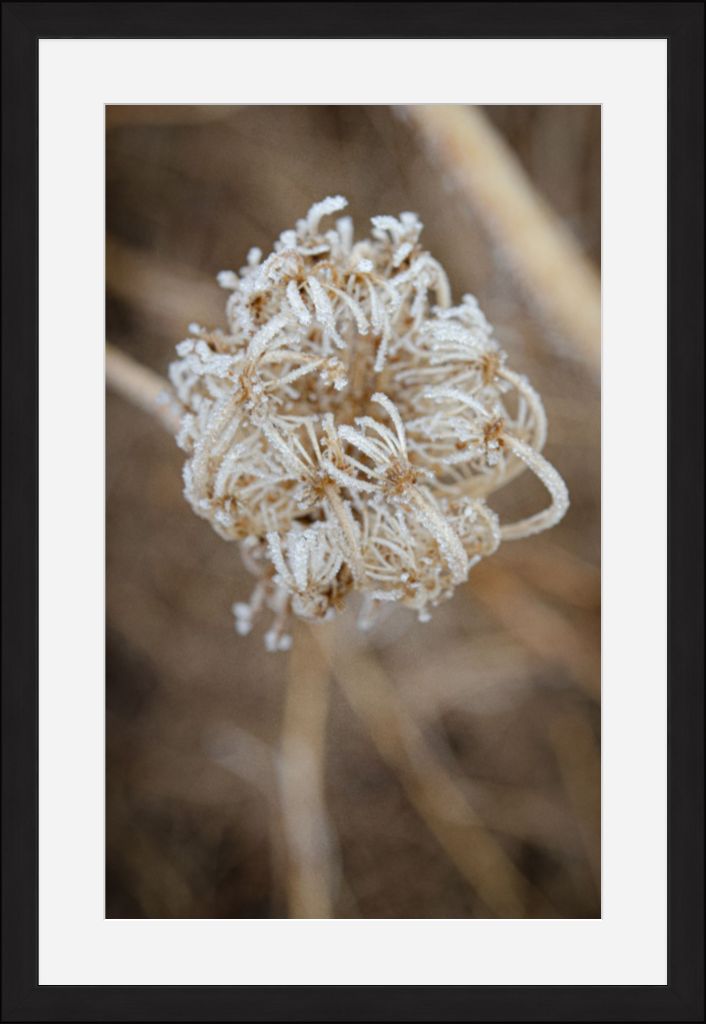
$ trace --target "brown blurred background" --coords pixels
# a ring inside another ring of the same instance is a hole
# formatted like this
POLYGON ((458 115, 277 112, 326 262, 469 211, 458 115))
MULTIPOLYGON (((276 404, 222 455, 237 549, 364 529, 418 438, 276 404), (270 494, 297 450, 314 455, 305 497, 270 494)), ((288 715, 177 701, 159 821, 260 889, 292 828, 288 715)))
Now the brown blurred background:
MULTIPOLYGON (((321 643, 302 633, 297 657, 265 654, 260 631, 240 639, 233 630, 230 606, 251 590, 237 552, 194 515, 181 495, 182 452, 154 420, 113 394, 107 396, 107 917, 160 918, 312 916, 426 918, 510 916, 599 917, 600 913, 600 394, 597 370, 549 318, 482 215, 447 176, 412 124, 387 107, 112 107, 107 109, 107 336, 114 345, 163 375, 190 321, 222 325, 225 295, 213 281, 219 269, 238 269, 253 244, 268 252, 274 239, 321 197, 339 192, 348 197, 358 234, 366 234, 370 215, 414 210, 425 224, 423 242, 446 267, 456 299, 469 290, 477 296, 515 368, 527 374, 543 396, 550 424, 546 455, 567 480, 573 503, 565 520, 548 534, 504 545, 426 625, 400 610, 370 635, 358 636, 348 614, 321 643)), ((532 182, 597 265, 600 252, 600 111, 598 107, 485 107, 485 114, 513 150, 532 182)), ((504 515, 522 515, 545 501, 540 489, 522 477, 492 504, 504 515)))

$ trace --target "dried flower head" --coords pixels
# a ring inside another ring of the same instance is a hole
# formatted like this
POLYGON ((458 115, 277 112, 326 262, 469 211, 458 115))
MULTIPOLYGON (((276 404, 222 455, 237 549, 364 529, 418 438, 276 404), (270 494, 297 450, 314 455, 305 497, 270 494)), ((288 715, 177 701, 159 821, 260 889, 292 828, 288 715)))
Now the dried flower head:
POLYGON ((340 195, 315 204, 294 229, 283 232, 267 259, 253 249, 240 273, 222 272, 218 281, 230 294, 227 304, 228 331, 192 326, 169 373, 184 412, 178 442, 189 456, 184 468, 185 495, 192 506, 224 539, 239 541, 246 567, 258 578, 251 601, 234 605, 237 631, 247 634, 257 613, 266 608, 275 616, 265 638, 269 650, 286 649, 290 643, 287 625, 290 614, 313 620, 334 616, 354 591, 362 595, 361 624, 368 624, 391 601, 413 608, 423 620, 465 580, 477 560, 496 551, 501 540, 524 537, 555 525, 568 509, 568 492, 560 476, 540 454, 547 431, 542 401, 525 378, 511 371, 475 298, 469 295, 453 307, 444 268, 420 245, 421 223, 413 213, 372 218, 372 237, 355 242, 350 217, 325 230, 320 222, 347 206, 340 195), (486 498, 527 467, 536 474, 550 494, 550 507, 520 522, 501 526, 486 498))

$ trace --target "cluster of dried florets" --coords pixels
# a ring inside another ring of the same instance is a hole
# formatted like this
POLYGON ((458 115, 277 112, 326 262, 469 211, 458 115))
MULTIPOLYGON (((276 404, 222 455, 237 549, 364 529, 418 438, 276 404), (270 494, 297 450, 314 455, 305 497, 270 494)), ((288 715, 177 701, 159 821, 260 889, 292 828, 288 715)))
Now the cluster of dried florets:
POLYGON ((367 625, 389 601, 415 609, 422 621, 466 579, 472 566, 506 539, 523 537, 556 524, 569 502, 563 479, 540 455, 547 427, 541 401, 526 379, 510 370, 475 299, 469 295, 453 308, 445 270, 418 242, 422 226, 415 214, 373 217, 372 237, 354 242, 350 218, 340 218, 329 231, 319 226, 323 218, 347 206, 342 196, 316 203, 295 229, 283 232, 267 259, 253 249, 241 273, 222 272, 218 282, 231 293, 227 305, 228 331, 209 330, 193 324, 171 368, 171 380, 184 409, 178 443, 190 455, 184 469, 185 493, 193 508, 226 539, 239 541, 245 563, 258 579, 251 601, 234 605, 237 631, 247 634, 257 613, 267 607, 275 616, 265 638, 269 650, 287 649, 289 614, 312 620, 330 618, 354 591, 362 595, 361 622, 367 625), (501 526, 485 498, 528 466, 552 496, 550 507, 522 522, 501 526))

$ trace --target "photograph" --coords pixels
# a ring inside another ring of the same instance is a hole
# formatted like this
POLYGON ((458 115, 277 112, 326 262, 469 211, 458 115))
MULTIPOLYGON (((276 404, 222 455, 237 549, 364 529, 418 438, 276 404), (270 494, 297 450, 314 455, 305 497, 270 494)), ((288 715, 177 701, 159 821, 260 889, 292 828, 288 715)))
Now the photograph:
POLYGON ((601 909, 601 105, 110 105, 105 107, 106 498, 105 916, 109 919, 599 919, 601 909))
POLYGON ((3 374, 2 1021, 103 1021, 703 1021, 703 436, 703 4, 202 4, 3 4, 3 374))

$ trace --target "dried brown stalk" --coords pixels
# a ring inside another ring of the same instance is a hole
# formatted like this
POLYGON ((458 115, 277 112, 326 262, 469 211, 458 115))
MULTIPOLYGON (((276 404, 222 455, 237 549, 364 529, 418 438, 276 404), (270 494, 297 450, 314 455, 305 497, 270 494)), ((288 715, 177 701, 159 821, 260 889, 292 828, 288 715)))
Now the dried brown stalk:
POLYGON ((580 357, 596 371, 600 371, 601 351, 601 313, 600 288, 597 273, 567 229, 537 192, 512 151, 479 108, 459 105, 413 105, 407 108, 414 124, 434 155, 451 176, 498 243, 518 275, 568 340, 574 344, 580 357))
POLYGON ((145 251, 109 236, 106 245, 106 283, 109 294, 135 307, 149 317, 151 325, 157 324, 168 337, 181 337, 187 324, 195 318, 214 319, 222 313, 221 292, 212 280, 171 261, 156 259, 145 251))
MULTIPOLYGON (((328 660, 319 644, 314 643, 309 629, 300 628, 289 658, 279 771, 280 802, 287 855, 287 889, 289 916, 293 918, 329 918, 333 916, 333 889, 337 873, 334 833, 328 819, 325 796, 325 761, 327 724, 330 693, 328 660)), ((327 643, 324 635, 319 643, 327 643)))
POLYGON ((106 344, 106 380, 109 387, 135 405, 154 416, 173 436, 179 428, 180 412, 174 401, 172 389, 166 380, 111 345, 106 344))
POLYGON ((500 917, 525 917, 529 904, 542 905, 540 913, 551 914, 542 895, 535 891, 471 807, 462 785, 429 744, 377 659, 370 650, 348 644, 340 633, 335 644, 324 648, 322 638, 327 627, 315 626, 310 629, 316 643, 322 646, 322 654, 329 659, 332 671, 347 700, 368 732, 379 754, 400 780, 410 802, 460 873, 492 913, 500 917))

